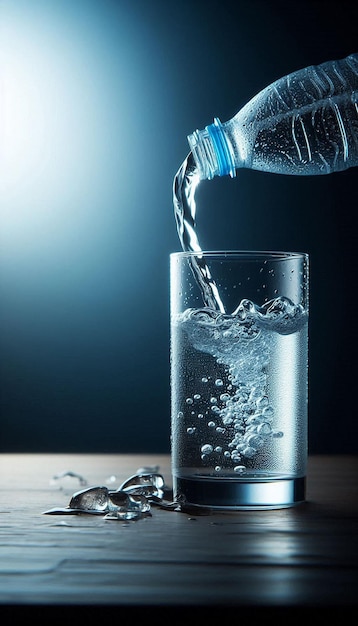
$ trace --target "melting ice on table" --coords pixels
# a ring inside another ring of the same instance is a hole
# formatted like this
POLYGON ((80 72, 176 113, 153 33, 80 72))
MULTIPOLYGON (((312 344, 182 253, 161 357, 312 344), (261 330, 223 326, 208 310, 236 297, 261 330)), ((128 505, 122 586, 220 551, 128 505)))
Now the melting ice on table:
POLYGON ((104 515, 104 519, 119 520, 134 520, 151 514, 151 505, 155 504, 163 508, 172 509, 176 508, 176 503, 164 499, 172 493, 165 484, 163 476, 159 473, 137 473, 125 480, 116 491, 112 491, 104 486, 98 486, 90 487, 74 493, 70 500, 68 507, 49 509, 45 514, 59 515, 64 514, 68 515, 83 514, 104 515))

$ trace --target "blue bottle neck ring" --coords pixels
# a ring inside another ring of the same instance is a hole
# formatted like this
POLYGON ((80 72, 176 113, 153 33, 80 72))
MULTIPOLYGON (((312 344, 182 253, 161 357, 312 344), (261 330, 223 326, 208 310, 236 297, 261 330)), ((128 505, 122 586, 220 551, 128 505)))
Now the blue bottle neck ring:
POLYGON ((206 127, 206 130, 213 144, 218 164, 218 176, 230 175, 231 177, 235 177, 236 171, 234 161, 226 135, 223 129, 223 125, 218 118, 214 118, 214 123, 206 127))
POLYGON ((223 126, 218 118, 215 118, 213 124, 208 126, 203 130, 197 130, 188 137, 189 144, 198 168, 200 179, 211 179, 215 176, 220 176, 229 175, 235 178, 236 172, 234 156, 232 148, 223 126))

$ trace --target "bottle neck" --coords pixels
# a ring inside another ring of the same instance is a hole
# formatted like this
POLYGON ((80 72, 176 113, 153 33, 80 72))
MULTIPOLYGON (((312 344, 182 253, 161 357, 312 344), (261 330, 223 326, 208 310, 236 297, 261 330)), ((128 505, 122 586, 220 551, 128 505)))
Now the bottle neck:
POLYGON ((214 123, 208 126, 203 130, 198 130, 187 137, 199 172, 200 179, 211 179, 215 176, 220 176, 229 175, 235 178, 236 172, 233 150, 225 132, 224 128, 219 119, 215 117, 214 123))

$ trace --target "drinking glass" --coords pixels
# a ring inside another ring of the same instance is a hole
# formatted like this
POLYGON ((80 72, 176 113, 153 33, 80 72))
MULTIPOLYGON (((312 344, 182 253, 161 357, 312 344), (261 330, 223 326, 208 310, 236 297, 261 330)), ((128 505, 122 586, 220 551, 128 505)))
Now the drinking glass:
POLYGON ((182 507, 199 507, 227 510, 254 509, 273 509, 293 506, 305 500, 307 444, 308 365, 308 255, 304 253, 271 251, 222 251, 216 252, 178 252, 170 255, 171 377, 171 455, 174 498, 182 507))

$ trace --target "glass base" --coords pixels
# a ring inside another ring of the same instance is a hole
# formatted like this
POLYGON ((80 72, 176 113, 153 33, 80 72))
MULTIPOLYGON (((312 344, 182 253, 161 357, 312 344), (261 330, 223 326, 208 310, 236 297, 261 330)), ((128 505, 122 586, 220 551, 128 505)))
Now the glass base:
POLYGON ((293 507, 305 501, 305 477, 293 478, 267 479, 262 480, 258 479, 221 479, 194 476, 188 477, 173 477, 173 488, 175 500, 180 503, 182 509, 196 507, 220 510, 266 510, 293 507))

